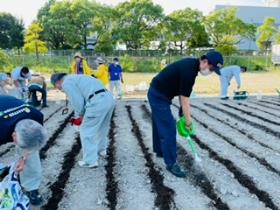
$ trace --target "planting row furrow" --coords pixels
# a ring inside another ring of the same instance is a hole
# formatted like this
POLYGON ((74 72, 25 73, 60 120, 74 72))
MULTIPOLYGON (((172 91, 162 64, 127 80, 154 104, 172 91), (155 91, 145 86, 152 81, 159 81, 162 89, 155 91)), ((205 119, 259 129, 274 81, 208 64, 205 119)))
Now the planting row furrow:
MULTIPOLYGON (((199 187, 200 189, 204 194, 206 196, 211 200, 211 204, 210 205, 215 207, 216 209, 223 210, 229 209, 228 205, 224 202, 222 200, 218 194, 217 193, 213 185, 206 175, 203 171, 197 169, 195 165, 193 157, 187 153, 185 149, 180 145, 178 145, 177 148, 178 158, 179 162, 183 164, 184 168, 187 169, 188 173, 188 178, 193 184, 194 185, 199 187)), ((142 105, 141 107, 146 116, 147 116, 151 119, 151 114, 146 105, 142 105)))
POLYGON ((45 159, 46 157, 46 153, 50 147, 52 147, 54 145, 57 138, 60 134, 65 128, 69 122, 70 118, 73 116, 74 112, 73 112, 67 116, 64 120, 53 133, 49 139, 48 140, 46 144, 40 151, 40 155, 41 159, 45 159))
POLYGON ((58 206, 60 202, 64 195, 64 189, 67 183, 70 176, 70 173, 72 169, 75 164, 77 155, 78 155, 81 149, 81 145, 79 136, 77 136, 73 145, 70 151, 65 154, 64 157, 60 172, 57 179, 50 187, 51 194, 52 194, 47 203, 43 206, 42 207, 43 210, 54 210, 58 209, 58 206))
POLYGON ((132 131, 136 138, 143 154, 146 162, 145 164, 148 169, 148 176, 151 182, 153 191, 154 191, 156 195, 155 200, 155 206, 159 208, 160 209, 170 209, 175 208, 174 197, 175 191, 164 185, 164 178, 160 171, 156 168, 155 164, 152 158, 152 154, 149 151, 144 142, 141 131, 140 130, 138 124, 132 115, 131 108, 131 106, 127 105, 126 107, 127 111, 132 127, 132 131))
POLYGON ((58 108, 52 113, 47 117, 44 119, 44 123, 48 121, 49 120, 61 110, 62 110, 63 106, 62 106, 58 108))
POLYGON ((116 141, 115 137, 116 131, 115 132, 116 127, 115 120, 114 121, 115 116, 115 112, 113 114, 110 127, 109 136, 110 142, 107 151, 107 155, 106 159, 107 163, 105 166, 106 174, 106 198, 108 202, 108 208, 111 210, 115 210, 117 205, 118 199, 118 194, 119 190, 118 186, 118 182, 115 176, 116 158, 116 141))
POLYGON ((274 102, 273 102, 270 100, 260 100, 260 102, 268 104, 276 105, 274 106, 280 107, 280 103, 274 102))
POLYGON ((155 193, 152 189, 151 179, 148 177, 147 173, 149 169, 146 166, 146 161, 135 136, 132 131, 132 126, 129 121, 129 117, 125 107, 125 102, 121 102, 117 104, 115 111, 116 115, 115 124, 116 122, 116 133, 115 137, 116 145, 116 159, 115 176, 118 181, 118 185, 119 191, 117 198, 118 201, 116 209, 128 210, 133 209, 137 210, 146 209, 155 209, 155 193))
POLYGON ((13 147, 14 149, 14 145, 12 144, 13 145, 8 145, 4 150, 0 152, 0 157, 4 156, 5 155, 9 152, 10 152, 13 147))
POLYGON ((230 171, 234 174, 234 176, 238 181, 241 184, 245 187, 248 188, 249 192, 257 196, 259 200, 263 202, 265 206, 274 210, 278 210, 279 209, 277 206, 273 201, 270 196, 267 192, 258 188, 252 179, 252 178, 245 174, 236 166, 234 162, 228 159, 221 156, 215 151, 205 143, 200 140, 201 139, 196 136, 193 137, 198 145, 203 149, 208 151, 211 158, 215 160, 216 160, 222 164, 230 171))
POLYGON ((248 101, 248 103, 260 106, 261 107, 262 107, 272 110, 279 112, 279 108, 276 107, 272 105, 266 103, 262 103, 258 101, 248 101))
POLYGON ((191 104, 192 108, 196 109, 205 114, 211 118, 216 120, 221 123, 229 127, 234 130, 235 130, 246 137, 247 137, 251 140, 265 148, 269 149, 279 154, 280 154, 280 150, 278 150, 270 146, 255 138, 255 137, 248 133, 248 131, 244 129, 240 129, 238 126, 234 125, 233 125, 227 121, 222 119, 218 117, 217 116, 217 115, 209 113, 207 110, 196 105, 191 104))
POLYGON ((254 127, 258 129, 260 129, 278 138, 280 137, 280 132, 272 129, 267 126, 257 123, 235 114, 225 109, 223 109, 212 104, 206 103, 203 104, 215 110, 216 110, 228 115, 229 116, 235 119, 248 124, 249 125, 254 127))
MULTIPOLYGON (((225 139, 220 140, 220 134, 213 134, 219 137, 219 140, 217 137, 215 140, 211 138, 212 135, 207 134, 207 140, 205 140, 203 134, 203 140, 197 136, 193 136, 195 140, 201 148, 207 150, 209 153, 210 157, 224 165, 227 169, 233 173, 238 182, 248 189, 250 193, 255 194, 258 198, 261 201, 268 207, 272 209, 279 209, 272 199, 270 195, 266 190, 260 189, 255 182, 252 177, 254 177, 259 171, 254 168, 249 168, 248 166, 253 164, 254 160, 246 160, 246 162, 242 162, 238 161, 240 158, 236 156, 241 156, 243 157, 241 153, 235 152, 227 146, 221 143, 225 139), (244 170, 251 174, 251 177, 243 172, 244 170), (237 168, 237 161, 239 166, 237 168), (243 171, 240 168, 239 167, 243 168, 243 171), (251 164, 248 164, 249 161, 251 164)), ((278 196, 275 189, 271 188, 271 183, 279 179, 274 176, 270 173, 263 172, 263 177, 259 177, 260 179, 267 180, 267 177, 271 176, 272 181, 265 183, 261 188, 269 189, 274 198, 278 196)), ((258 183, 259 186, 259 182, 258 183)))
POLYGON ((252 117, 254 117, 263 121, 269 123, 279 126, 280 126, 280 123, 277 121, 271 120, 267 118, 254 113, 250 111, 247 111, 231 105, 229 104, 221 103, 222 105, 226 107, 240 112, 244 114, 248 115, 252 117))
POLYGON ((237 149, 244 153, 248 156, 255 159, 268 170, 274 173, 275 173, 280 176, 280 171, 274 167, 269 163, 268 163, 266 159, 262 157, 260 157, 252 152, 248 151, 248 150, 241 147, 234 142, 234 140, 228 137, 227 137, 214 129, 210 127, 205 123, 201 120, 200 120, 196 117, 193 115, 192 114, 192 118, 201 125, 205 128, 209 130, 211 132, 218 136, 225 141, 237 149))
POLYGON ((257 110, 261 112, 265 113, 271 116, 280 118, 280 115, 277 114, 270 111, 267 111, 262 108, 264 107, 260 108, 258 107, 254 105, 254 106, 248 104, 242 103, 238 103, 238 105, 245 107, 249 109, 257 110))

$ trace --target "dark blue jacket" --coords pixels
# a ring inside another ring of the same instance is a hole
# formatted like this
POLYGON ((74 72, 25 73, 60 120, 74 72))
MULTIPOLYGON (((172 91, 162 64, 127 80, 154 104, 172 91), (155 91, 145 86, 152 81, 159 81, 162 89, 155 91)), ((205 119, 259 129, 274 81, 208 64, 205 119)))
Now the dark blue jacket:
POLYGON ((43 114, 38 110, 32 107, 20 100, 10 96, 6 96, 0 95, 0 145, 8 142, 12 142, 13 141, 12 137, 12 133, 14 132, 15 127, 18 122, 24 119, 30 119, 35 121, 43 125, 43 114))

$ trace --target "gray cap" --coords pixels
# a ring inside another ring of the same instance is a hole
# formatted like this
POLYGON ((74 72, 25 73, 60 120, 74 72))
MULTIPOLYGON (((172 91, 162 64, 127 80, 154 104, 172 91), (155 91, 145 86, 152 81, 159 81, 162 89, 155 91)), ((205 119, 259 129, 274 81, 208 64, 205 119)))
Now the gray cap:
POLYGON ((20 121, 16 124, 15 131, 17 139, 18 146, 23 149, 37 151, 44 146, 46 142, 48 137, 47 135, 47 131, 42 125, 35 121, 30 119, 25 119, 20 121))
POLYGON ((56 83, 56 82, 60 81, 63 77, 67 75, 66 73, 54 73, 56 74, 52 74, 50 81, 51 80, 52 85, 55 85, 56 83))

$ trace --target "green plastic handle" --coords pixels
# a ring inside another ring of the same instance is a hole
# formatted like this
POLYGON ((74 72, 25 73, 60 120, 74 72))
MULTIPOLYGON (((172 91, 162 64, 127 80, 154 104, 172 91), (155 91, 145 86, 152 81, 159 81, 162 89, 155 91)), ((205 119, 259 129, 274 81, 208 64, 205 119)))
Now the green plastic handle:
POLYGON ((180 136, 185 137, 189 137, 196 134, 196 131, 195 126, 192 122, 191 127, 191 129, 187 129, 186 126, 186 120, 184 116, 182 117, 178 120, 176 124, 177 130, 180 136))

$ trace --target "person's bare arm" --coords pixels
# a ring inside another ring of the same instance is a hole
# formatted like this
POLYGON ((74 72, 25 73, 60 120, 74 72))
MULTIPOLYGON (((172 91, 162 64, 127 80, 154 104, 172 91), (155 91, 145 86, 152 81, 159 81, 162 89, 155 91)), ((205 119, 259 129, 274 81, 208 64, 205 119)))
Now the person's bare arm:
POLYGON ((190 106, 190 102, 189 97, 186 97, 181 95, 180 98, 180 105, 181 103, 183 113, 186 119, 186 121, 187 125, 185 126, 190 127, 191 125, 191 121, 192 123, 191 117, 190 106))

